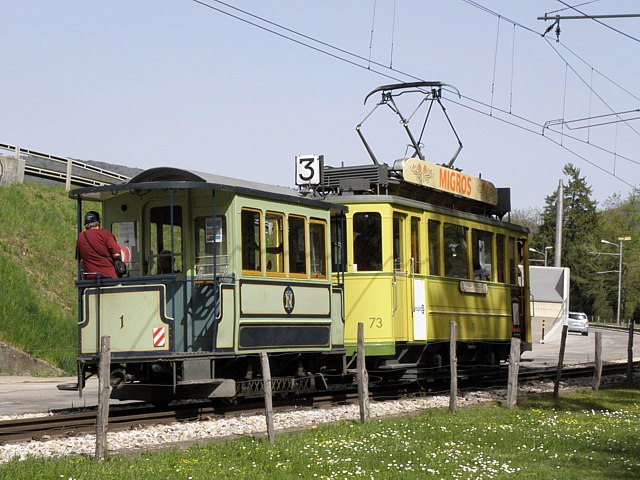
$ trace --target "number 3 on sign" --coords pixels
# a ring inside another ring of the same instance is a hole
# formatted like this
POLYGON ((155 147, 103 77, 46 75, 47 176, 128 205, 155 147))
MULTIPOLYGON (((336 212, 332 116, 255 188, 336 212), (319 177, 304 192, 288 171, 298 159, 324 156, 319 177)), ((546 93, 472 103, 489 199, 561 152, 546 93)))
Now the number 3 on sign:
POLYGON ((317 185, 322 184, 322 175, 324 159, 323 155, 300 155, 296 157, 296 185, 300 186, 317 185))

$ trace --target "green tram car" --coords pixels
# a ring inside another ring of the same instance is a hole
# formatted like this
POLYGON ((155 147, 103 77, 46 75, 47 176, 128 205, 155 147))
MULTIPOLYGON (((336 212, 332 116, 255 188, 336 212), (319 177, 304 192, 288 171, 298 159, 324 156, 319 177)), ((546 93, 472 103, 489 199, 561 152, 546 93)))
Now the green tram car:
POLYGON ((78 263, 78 383, 81 391, 87 378, 97 372, 102 336, 110 336, 112 398, 145 400, 160 404, 177 398, 207 398, 251 395, 261 391, 259 351, 270 352, 275 392, 314 390, 316 381, 326 382, 331 373, 342 374, 344 354, 344 303, 342 286, 333 283, 331 272, 330 216, 344 217, 345 206, 300 196, 295 190, 171 168, 156 168, 142 172, 126 184, 83 188, 71 191, 70 196, 77 200, 78 231, 82 230, 82 211, 96 209, 86 202, 101 202, 103 227, 111 231, 122 248, 129 272, 123 279, 84 279, 78 263))
POLYGON ((495 189, 491 183, 447 167, 412 158, 397 161, 392 167, 382 164, 331 168, 319 164, 312 166, 323 171, 321 190, 326 199, 346 205, 346 270, 339 275, 344 285, 346 318, 344 343, 347 355, 352 355, 357 344, 357 324, 363 322, 368 373, 378 378, 386 377, 409 381, 433 379, 449 362, 449 343, 452 321, 457 325, 457 361, 485 369, 498 365, 509 357, 512 336, 521 339, 521 351, 532 350, 528 256, 528 230, 507 221, 510 202, 510 189, 495 189))

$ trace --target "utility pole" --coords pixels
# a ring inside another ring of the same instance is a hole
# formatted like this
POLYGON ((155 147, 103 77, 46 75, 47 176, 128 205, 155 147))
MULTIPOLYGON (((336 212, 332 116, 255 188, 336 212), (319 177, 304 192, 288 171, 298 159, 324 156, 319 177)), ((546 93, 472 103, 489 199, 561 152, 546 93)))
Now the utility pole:
POLYGON ((556 204, 556 227, 555 250, 555 256, 554 267, 561 267, 562 240, 563 218, 564 195, 563 190, 563 183, 560 179, 557 193, 556 204))

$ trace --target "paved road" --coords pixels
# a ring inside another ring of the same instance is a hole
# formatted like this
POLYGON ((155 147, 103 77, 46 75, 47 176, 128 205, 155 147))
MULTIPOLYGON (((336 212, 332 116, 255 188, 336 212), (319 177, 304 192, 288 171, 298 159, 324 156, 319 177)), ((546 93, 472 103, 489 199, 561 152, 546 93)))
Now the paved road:
MULTIPOLYGON (((76 377, 53 377, 49 378, 0 376, 0 417, 15 414, 45 412, 56 409, 97 405, 97 379, 93 378, 89 379, 83 393, 83 398, 79 398, 78 393, 71 391, 59 391, 56 387, 59 383, 76 383, 76 377)), ((568 334, 564 365, 593 363, 595 354, 595 337, 593 333, 596 329, 592 327, 592 332, 588 337, 572 333, 568 334)), ((559 336, 555 339, 547 339, 544 344, 534 343, 533 351, 523 354, 521 365, 522 369, 546 366, 557 366, 560 346, 559 336)), ((623 332, 603 330, 603 362, 626 361, 628 334, 623 332)), ((640 335, 636 334, 634 342, 635 360, 640 360, 640 335)), ((114 405, 120 401, 112 401, 114 405)))
MULTIPOLYGON (((628 332, 593 328, 592 326, 589 336, 584 336, 578 333, 568 333, 564 359, 564 365, 593 363, 595 359, 595 337, 594 332, 598 331, 602 332, 602 356, 604 362, 627 362, 628 332)), ((556 335, 552 340, 547 338, 544 344, 534 343, 532 352, 523 353, 521 367, 531 366, 535 367, 548 366, 557 366, 560 347, 560 335, 556 335)), ((640 334, 636 333, 634 337, 634 360, 640 360, 640 334)))
POLYGON ((73 383, 77 382, 77 377, 34 377, 0 376, 0 417, 16 414, 48 412, 55 409, 74 408, 89 406, 95 406, 97 402, 97 379, 88 379, 87 386, 83 391, 83 398, 79 398, 78 392, 70 391, 59 391, 56 386, 62 383, 73 383))

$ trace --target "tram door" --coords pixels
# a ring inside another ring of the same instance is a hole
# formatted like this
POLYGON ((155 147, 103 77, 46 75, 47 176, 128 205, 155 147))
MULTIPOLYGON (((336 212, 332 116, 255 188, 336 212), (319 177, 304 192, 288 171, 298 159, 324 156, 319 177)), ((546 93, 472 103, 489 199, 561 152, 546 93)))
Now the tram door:
POLYGON ((166 290, 166 312, 175 321, 175 346, 181 350, 186 350, 185 346, 188 335, 185 314, 187 301, 185 292, 184 267, 183 209, 181 205, 169 205, 163 201, 155 200, 146 205, 144 209, 144 231, 143 276, 157 277, 158 283, 163 284, 166 290))
POLYGON ((411 297, 412 291, 409 255, 406 248, 405 241, 405 228, 406 216, 399 213, 394 213, 393 218, 393 241, 392 245, 393 253, 392 303, 392 313, 394 329, 395 340, 408 341, 408 327, 411 316, 411 297))

